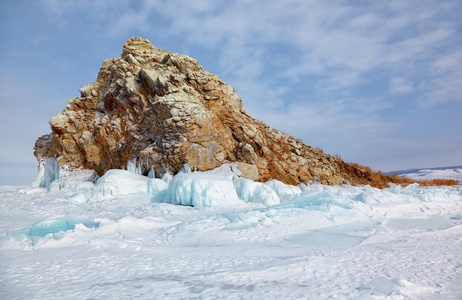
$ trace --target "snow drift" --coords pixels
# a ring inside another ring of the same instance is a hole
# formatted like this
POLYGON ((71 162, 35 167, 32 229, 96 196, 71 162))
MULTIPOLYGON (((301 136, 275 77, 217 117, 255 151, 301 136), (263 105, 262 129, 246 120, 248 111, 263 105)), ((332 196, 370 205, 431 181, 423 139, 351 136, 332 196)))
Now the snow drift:
POLYGON ((445 187, 395 186, 382 190, 369 187, 310 185, 289 186, 277 181, 262 183, 239 177, 228 168, 205 172, 191 172, 186 165, 176 176, 164 175, 163 179, 143 176, 133 168, 109 171, 94 183, 84 176, 77 179, 70 176, 56 178, 45 187, 0 187, 0 265, 1 281, 0 298, 150 298, 153 294, 160 298, 211 298, 289 299, 300 298, 425 299, 432 298, 459 299, 462 295, 460 287, 462 256, 462 186, 445 187))

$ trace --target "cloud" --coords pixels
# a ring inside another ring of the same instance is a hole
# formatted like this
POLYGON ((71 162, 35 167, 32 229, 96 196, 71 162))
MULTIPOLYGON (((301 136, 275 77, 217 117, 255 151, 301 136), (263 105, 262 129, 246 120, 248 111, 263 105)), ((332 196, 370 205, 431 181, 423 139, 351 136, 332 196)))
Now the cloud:
POLYGON ((119 17, 114 20, 108 30, 109 35, 114 37, 119 36, 127 33, 134 29, 136 29, 144 31, 148 30, 150 26, 149 26, 147 21, 148 15, 147 11, 140 13, 131 11, 123 14, 119 17))
POLYGON ((66 17, 65 15, 73 12, 87 11, 88 15, 96 16, 97 13, 100 17, 107 18, 108 14, 103 12, 109 10, 113 11, 114 9, 125 10, 127 6, 126 1, 122 0, 82 0, 78 1, 70 0, 42 0, 44 7, 49 11, 54 14, 61 16, 66 17))
POLYGON ((430 66, 431 75, 427 81, 429 88, 426 88, 425 99, 426 99, 425 106, 430 106, 452 101, 462 103, 462 48, 449 54, 439 57, 430 66))
MULTIPOLYGON (((77 1, 71 0, 41 0, 40 5, 44 14, 62 28, 68 28, 84 20, 92 24, 92 31, 102 27, 109 33, 116 24, 120 18, 125 19, 127 14, 129 15, 131 11, 131 7, 137 3, 133 1, 117 0, 81 0, 77 1)), ((124 27, 120 33, 125 34, 130 28, 132 24, 125 23, 129 27, 124 27)))
POLYGON ((397 77, 395 77, 390 79, 390 93, 393 94, 406 94, 412 92, 413 88, 413 82, 405 78, 397 77))
MULTIPOLYGON (((452 42, 457 39, 460 20, 448 17, 458 6, 456 1, 445 1, 436 7, 431 1, 416 2, 412 1, 371 2, 358 5, 335 2, 303 1, 299 0, 254 2, 242 1, 229 2, 225 7, 216 1, 204 0, 191 2, 178 0, 162 1, 145 0, 129 7, 121 1, 100 0, 96 1, 69 1, 43 0, 51 12, 63 16, 75 11, 88 12, 92 17, 106 20, 108 33, 113 36, 123 36, 134 30, 150 34, 153 30, 166 36, 181 37, 185 45, 199 46, 214 51, 219 51, 219 61, 223 72, 237 78, 244 76, 251 80, 261 80, 261 76, 266 73, 265 66, 272 67, 277 63, 270 61, 273 55, 287 54, 283 71, 273 75, 295 83, 307 76, 319 76, 318 93, 325 91, 350 89, 361 86, 369 81, 371 72, 386 72, 390 83, 390 93, 425 92, 423 86, 432 85, 432 91, 447 87, 437 80, 430 80, 423 84, 409 84, 424 72, 428 72, 433 65, 435 54, 462 47, 452 42), (407 78, 406 82, 399 82, 400 78, 407 78), (279 45, 278 49, 272 50, 275 44, 279 45), (163 24, 156 23, 161 19, 163 24)), ((452 101, 455 97, 451 97, 446 101, 452 101)))

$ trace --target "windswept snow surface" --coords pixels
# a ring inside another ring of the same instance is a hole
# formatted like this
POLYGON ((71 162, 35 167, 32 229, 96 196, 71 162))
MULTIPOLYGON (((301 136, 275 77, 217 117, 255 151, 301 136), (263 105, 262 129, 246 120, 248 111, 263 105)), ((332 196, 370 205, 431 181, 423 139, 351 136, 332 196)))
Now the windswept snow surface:
POLYGON ((459 181, 462 185, 462 166, 456 166, 454 167, 428 168, 426 169, 416 169, 406 170, 391 172, 388 174, 396 174, 402 177, 405 177, 416 180, 422 180, 445 179, 451 179, 459 181))
POLYGON ((0 299, 329 299, 462 299, 462 186, 422 188, 417 185, 380 190, 369 187, 306 185, 294 187, 275 182, 264 184, 217 174, 184 172, 170 180, 155 179, 120 170, 107 173, 96 184, 80 183, 73 186, 60 185, 55 189, 23 187, 0 187, 0 299))

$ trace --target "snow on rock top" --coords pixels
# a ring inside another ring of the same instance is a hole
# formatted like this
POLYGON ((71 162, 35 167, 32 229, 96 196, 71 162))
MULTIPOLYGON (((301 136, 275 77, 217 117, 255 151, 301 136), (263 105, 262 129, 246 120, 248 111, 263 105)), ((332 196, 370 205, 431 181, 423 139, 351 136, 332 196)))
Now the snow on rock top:
MULTIPOLYGON (((35 155, 40 162, 50 157, 57 157, 59 165, 94 170, 101 176, 109 169, 123 169, 129 161, 137 160, 142 174, 155 174, 162 176, 167 168, 176 174, 186 161, 193 170, 207 171, 232 162, 242 177, 262 181, 276 179, 288 184, 316 181, 326 184, 371 184, 370 172, 349 165, 339 158, 331 156, 320 150, 307 145, 291 136, 254 120, 243 108, 243 102, 233 88, 225 83, 217 76, 204 71, 197 61, 187 56, 168 52, 155 47, 147 40, 133 37, 124 43, 122 56, 104 61, 95 82, 80 89, 81 96, 69 100, 64 110, 50 120, 52 133, 39 137, 35 145, 35 155)), ((47 182, 37 182, 36 186, 46 186, 47 182)))

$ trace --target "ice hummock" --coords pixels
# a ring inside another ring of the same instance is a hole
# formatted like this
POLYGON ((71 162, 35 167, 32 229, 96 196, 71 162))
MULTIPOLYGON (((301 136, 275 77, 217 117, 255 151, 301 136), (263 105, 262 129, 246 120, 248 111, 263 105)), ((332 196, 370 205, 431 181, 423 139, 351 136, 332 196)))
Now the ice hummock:
MULTIPOLYGON (((91 202, 120 196, 133 195, 149 195, 152 197, 151 202, 165 202, 178 205, 201 206, 232 206, 243 204, 238 196, 231 177, 227 176, 222 172, 213 173, 201 172, 192 172, 189 166, 185 164, 180 172, 176 176, 171 176, 167 170, 162 179, 147 177, 139 174, 133 161, 129 170, 110 170, 96 182, 91 198, 88 200, 91 202)), ((247 192, 240 188, 241 193, 245 199, 241 199, 250 202, 255 201, 269 205, 279 203, 279 199, 276 194, 272 189, 262 184, 251 181, 247 185, 258 186, 260 191, 260 199, 250 199, 248 195, 256 194, 255 188, 247 192)))
POLYGON ((282 182, 278 180, 272 180, 265 182, 265 186, 266 185, 272 188, 276 193, 282 202, 285 202, 290 200, 295 196, 301 193, 302 191, 299 187, 285 184, 282 182))
POLYGON ((108 198, 126 195, 150 195, 155 196, 165 190, 167 186, 166 182, 159 179, 146 177, 137 173, 125 170, 112 169, 106 172, 96 183, 89 201, 96 201, 108 198))
POLYGON ((198 206, 234 206, 243 203, 239 199, 231 179, 219 174, 211 174, 200 172, 196 172, 192 173, 188 165, 185 165, 182 171, 175 175, 169 184, 166 198, 166 202, 179 205, 198 206))
POLYGON ((63 233, 70 230, 74 230, 79 223, 88 228, 92 228, 96 227, 100 224, 91 219, 87 216, 79 215, 70 215, 57 215, 46 218, 34 224, 29 228, 24 229, 12 232, 9 232, 7 236, 0 240, 0 248, 8 247, 8 244, 19 242, 28 246, 33 246, 43 238, 56 239, 60 239, 63 235, 63 233))
POLYGON ((147 189, 148 194, 152 196, 151 202, 163 202, 167 195, 167 192, 169 184, 167 181, 161 179, 155 178, 149 178, 147 183, 148 185, 148 191, 147 189))
MULTIPOLYGON (((368 187, 339 186, 333 187, 318 185, 291 186, 276 180, 261 183, 240 177, 233 169, 231 164, 224 165, 216 169, 205 172, 197 171, 193 173, 186 163, 180 172, 174 176, 169 173, 168 168, 161 179, 155 177, 155 173, 152 167, 147 176, 141 175, 141 170, 134 159, 127 164, 128 170, 110 170, 93 184, 97 176, 95 172, 90 170, 73 170, 72 172, 60 167, 56 160, 49 158, 44 161, 34 184, 47 186, 49 191, 54 191, 62 189, 70 189, 79 190, 80 188, 91 189, 92 193, 89 202, 124 196, 144 196, 149 198, 151 202, 164 202, 174 204, 197 206, 241 206, 244 202, 251 203, 259 203, 265 206, 273 206, 276 210, 290 207, 318 209, 337 207, 344 209, 352 209, 356 202, 368 203, 373 202, 387 202, 394 198, 394 195, 407 195, 418 198, 422 201, 428 201, 432 196, 420 189, 418 184, 412 184, 406 187, 394 186, 387 189, 379 190, 368 187)), ((86 202, 80 194, 75 197, 77 202, 86 202)), ((437 187, 431 190, 439 194, 437 187)), ((449 197, 444 192, 440 197, 449 197)))
POLYGON ((380 276, 375 278, 369 282, 360 286, 357 290, 370 290, 374 292, 378 292, 380 294, 385 294, 386 296, 395 295, 401 295, 400 290, 399 292, 399 287, 403 287, 405 286, 401 280, 397 279, 390 279, 383 276, 380 276))
POLYGON ((260 203, 266 206, 274 205, 280 203, 280 199, 275 191, 269 186, 262 183, 253 181, 249 179, 243 178, 238 178, 233 180, 233 183, 236 190, 239 198, 246 202, 251 202, 260 203))

